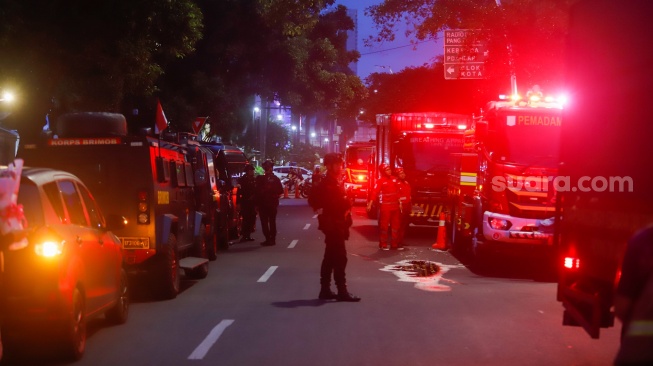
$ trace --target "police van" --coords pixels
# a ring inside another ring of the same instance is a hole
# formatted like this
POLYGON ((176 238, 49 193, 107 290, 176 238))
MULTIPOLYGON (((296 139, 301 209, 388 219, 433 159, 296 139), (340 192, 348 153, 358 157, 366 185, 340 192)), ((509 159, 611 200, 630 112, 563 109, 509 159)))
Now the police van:
POLYGON ((215 257, 215 232, 211 204, 207 202, 217 195, 217 178, 209 165, 212 154, 193 147, 147 135, 137 136, 128 135, 126 121, 123 115, 106 113, 74 113, 60 116, 55 127, 56 137, 52 135, 36 144, 25 144, 19 154, 28 165, 50 167, 69 171, 81 178, 94 193, 99 204, 108 211, 122 214, 126 219, 125 227, 114 232, 121 241, 125 268, 130 276, 144 276, 162 298, 175 298, 180 290, 180 268, 191 278, 205 278, 208 273, 208 257, 215 257))

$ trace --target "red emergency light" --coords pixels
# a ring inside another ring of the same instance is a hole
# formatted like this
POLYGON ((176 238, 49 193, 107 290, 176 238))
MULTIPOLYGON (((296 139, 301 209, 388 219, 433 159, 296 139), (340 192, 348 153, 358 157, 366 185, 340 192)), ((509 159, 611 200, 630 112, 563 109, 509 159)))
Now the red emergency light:
POLYGON ((564 267, 568 269, 575 270, 579 269, 580 265, 580 260, 579 258, 569 257, 565 257, 564 260, 564 267))

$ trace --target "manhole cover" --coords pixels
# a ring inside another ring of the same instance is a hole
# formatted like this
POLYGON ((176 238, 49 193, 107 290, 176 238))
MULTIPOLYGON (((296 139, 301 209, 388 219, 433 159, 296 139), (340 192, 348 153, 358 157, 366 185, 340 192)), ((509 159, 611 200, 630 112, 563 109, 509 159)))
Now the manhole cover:
POLYGON ((396 265, 393 269, 397 271, 401 271, 406 272, 411 276, 418 277, 429 277, 434 275, 440 271, 440 267, 436 263, 432 262, 426 261, 413 260, 408 262, 408 264, 396 265))
POLYGON ((451 291, 451 287, 440 283, 442 281, 453 283, 457 282, 441 277, 452 268, 461 268, 463 265, 447 265, 440 263, 423 260, 403 260, 394 264, 383 267, 380 271, 391 272, 397 276, 399 281, 406 282, 411 282, 415 283, 415 288, 425 291, 436 292, 444 292, 451 291))

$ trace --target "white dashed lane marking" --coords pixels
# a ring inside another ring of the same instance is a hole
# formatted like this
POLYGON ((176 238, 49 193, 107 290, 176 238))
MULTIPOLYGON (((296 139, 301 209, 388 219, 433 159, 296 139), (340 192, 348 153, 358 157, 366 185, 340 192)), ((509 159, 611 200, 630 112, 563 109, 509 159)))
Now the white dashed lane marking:
POLYGON ((308 228, 312 225, 310 224, 306 224, 303 229, 304 230, 308 230, 308 228))
POLYGON ((311 218, 315 218, 313 219, 317 218, 318 215, 316 214, 311 218))
POLYGON ((287 247, 290 248, 294 248, 298 242, 298 240, 292 240, 289 246, 287 247))
POLYGON ((210 349, 216 342, 228 326, 234 323, 234 320, 230 319, 225 319, 215 326, 208 335, 197 347, 188 357, 188 359, 193 360, 199 360, 203 359, 210 349))
POLYGON ((271 276, 278 267, 279 266, 272 266, 256 281, 259 282, 266 282, 271 276))

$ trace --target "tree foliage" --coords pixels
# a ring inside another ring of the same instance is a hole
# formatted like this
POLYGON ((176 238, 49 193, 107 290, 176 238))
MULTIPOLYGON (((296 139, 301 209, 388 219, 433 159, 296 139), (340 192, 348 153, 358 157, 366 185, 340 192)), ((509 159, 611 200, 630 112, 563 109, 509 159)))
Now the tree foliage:
POLYGON ((347 64, 359 57, 358 53, 345 51, 346 31, 354 26, 343 7, 333 7, 334 0, 118 0, 110 1, 54 0, 46 2, 34 0, 0 0, 0 86, 16 85, 22 92, 22 100, 26 101, 20 120, 29 120, 42 125, 43 117, 55 101, 53 114, 79 110, 124 112, 131 125, 153 126, 156 98, 160 100, 173 129, 189 132, 192 121, 199 116, 209 116, 212 129, 227 139, 233 139, 243 133, 252 119, 253 95, 258 94, 268 101, 277 100, 303 114, 326 110, 333 115, 352 115, 365 92, 362 82, 347 70, 347 64))
POLYGON ((43 116, 53 98, 57 107, 62 110, 86 110, 119 111, 125 96, 131 94, 143 95, 154 91, 157 78, 162 74, 167 62, 184 56, 193 51, 196 41, 201 37, 202 23, 202 14, 191 0, 171 0, 167 1, 149 0, 137 1, 125 0, 103 1, 63 0, 40 1, 36 0, 0 0, 0 7, 0 83, 14 87, 19 90, 26 112, 37 111, 43 116))
POLYGON ((485 90, 474 80, 443 80, 444 70, 442 63, 436 63, 431 66, 408 68, 394 74, 382 73, 373 73, 366 80, 369 93, 369 97, 364 104, 365 113, 361 115, 363 119, 372 122, 376 114, 411 112, 445 112, 471 114, 477 111, 486 101, 496 97, 495 93, 490 94, 485 90))
POLYGON ((343 7, 329 8, 333 1, 247 0, 202 0, 198 2, 206 20, 204 38, 197 44, 197 52, 177 62, 167 71, 161 81, 161 99, 169 102, 171 119, 180 124, 179 129, 187 129, 195 116, 211 116, 212 128, 225 138, 237 140, 252 120, 253 94, 261 95, 264 101, 277 100, 293 109, 293 113, 304 115, 326 110, 335 115, 354 114, 366 92, 361 81, 347 69, 347 65, 359 57, 358 52, 346 52, 346 31, 353 28, 353 23, 343 7))
POLYGON ((386 0, 381 4, 369 7, 366 11, 374 20, 379 31, 377 36, 370 39, 369 42, 381 42, 394 39, 397 26, 403 22, 408 26, 408 33, 417 40, 437 39, 445 29, 481 29, 488 44, 489 58, 486 63, 486 71, 488 82, 493 82, 495 90, 500 85, 509 85, 511 69, 513 69, 521 86, 529 86, 537 84, 550 88, 559 88, 563 75, 563 53, 570 6, 575 0, 444 0, 386 0))

